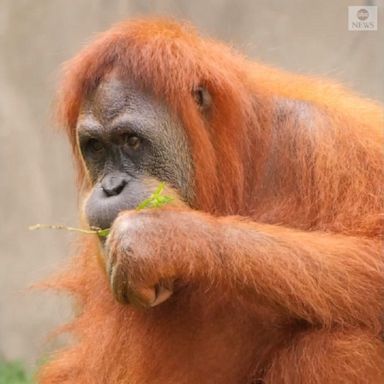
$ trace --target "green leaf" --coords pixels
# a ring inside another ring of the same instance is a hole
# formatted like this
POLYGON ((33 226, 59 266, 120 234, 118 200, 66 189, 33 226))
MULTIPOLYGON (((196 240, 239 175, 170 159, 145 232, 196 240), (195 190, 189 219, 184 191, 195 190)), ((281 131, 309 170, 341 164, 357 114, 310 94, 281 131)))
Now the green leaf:
POLYGON ((156 196, 161 194, 164 188, 165 184, 164 182, 161 182, 156 189, 152 195, 152 196, 156 196))
POLYGON ((141 210, 145 208, 149 207, 152 202, 152 198, 151 197, 144 200, 139 204, 138 205, 136 208, 136 210, 141 210))
POLYGON ((150 197, 142 201, 136 208, 136 210, 141 210, 147 208, 158 208, 163 206, 167 204, 173 200, 173 198, 169 196, 163 195, 161 195, 164 189, 165 184, 162 182, 150 196, 150 197))
POLYGON ((96 234, 100 237, 107 237, 109 235, 110 231, 110 229, 108 228, 104 229, 101 229, 96 231, 96 234))

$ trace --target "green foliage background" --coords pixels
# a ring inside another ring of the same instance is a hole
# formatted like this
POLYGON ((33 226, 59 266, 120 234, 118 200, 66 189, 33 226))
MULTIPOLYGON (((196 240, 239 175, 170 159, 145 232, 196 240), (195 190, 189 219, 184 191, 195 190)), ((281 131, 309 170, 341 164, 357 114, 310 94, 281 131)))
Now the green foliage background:
POLYGON ((0 384, 32 384, 32 380, 30 376, 26 372, 24 368, 22 363, 18 362, 6 362, 0 361, 0 384))

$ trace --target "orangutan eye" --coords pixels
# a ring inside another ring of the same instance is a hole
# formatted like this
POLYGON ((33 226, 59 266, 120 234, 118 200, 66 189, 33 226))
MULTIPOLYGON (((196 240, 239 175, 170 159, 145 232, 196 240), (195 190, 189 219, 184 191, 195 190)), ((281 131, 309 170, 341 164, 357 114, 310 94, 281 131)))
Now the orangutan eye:
POLYGON ((199 86, 192 91, 192 95, 196 103, 200 109, 204 110, 210 107, 212 100, 211 96, 207 89, 201 86, 199 86))
POLYGON ((140 147, 141 143, 141 138, 135 135, 125 135, 124 138, 124 143, 130 148, 134 150, 136 150, 140 147))
POLYGON ((85 149, 86 147, 86 151, 92 153, 97 154, 102 152, 103 150, 104 152, 104 147, 102 143, 98 140, 94 139, 90 139, 86 144, 85 149))

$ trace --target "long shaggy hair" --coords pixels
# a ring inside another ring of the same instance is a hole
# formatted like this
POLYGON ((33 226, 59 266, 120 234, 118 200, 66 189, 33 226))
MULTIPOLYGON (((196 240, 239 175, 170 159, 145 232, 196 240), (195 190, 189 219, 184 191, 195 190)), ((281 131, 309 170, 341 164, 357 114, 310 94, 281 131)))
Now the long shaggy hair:
MULTIPOLYGON (((383 110, 379 105, 356 96, 338 85, 322 79, 292 74, 250 61, 221 43, 199 36, 190 25, 161 20, 143 20, 120 23, 101 35, 74 58, 65 65, 62 82, 59 88, 58 121, 65 129, 72 145, 79 177, 79 188, 81 193, 89 188, 76 141, 76 124, 82 100, 95 89, 106 74, 116 69, 123 78, 130 79, 165 102, 183 123, 193 154, 196 194, 193 208, 215 215, 241 215, 262 223, 285 225, 304 230, 319 230, 372 238, 381 238, 383 226, 383 110), (199 114, 190 92, 200 86, 207 88, 214 102, 208 117, 199 114)), ((175 308, 171 317, 167 312, 167 303, 146 313, 140 313, 116 302, 110 292, 106 278, 98 263, 99 246, 97 238, 83 237, 80 242, 79 250, 67 269, 52 280, 51 287, 68 290, 77 299, 80 310, 75 319, 63 329, 74 335, 77 342, 54 355, 42 369, 39 378, 41 384, 70 383, 141 383, 128 378, 140 376, 133 370, 141 360, 155 366, 165 361, 175 373, 180 362, 171 347, 194 332, 192 324, 203 324, 206 316, 175 308), (169 327, 179 327, 179 338, 169 332, 169 327), (156 349, 169 355, 154 358, 156 349)), ((205 300, 206 311, 221 310, 219 303, 205 300)), ((243 329, 233 326, 233 335, 248 342, 243 329)), ((233 371, 248 371, 237 358, 233 371)), ((202 332, 215 333, 214 325, 204 326, 202 332)), ((247 319, 247 307, 241 306, 242 316, 247 319)), ((270 353, 265 339, 265 354, 270 353)), ((196 304, 190 296, 191 309, 196 304)))

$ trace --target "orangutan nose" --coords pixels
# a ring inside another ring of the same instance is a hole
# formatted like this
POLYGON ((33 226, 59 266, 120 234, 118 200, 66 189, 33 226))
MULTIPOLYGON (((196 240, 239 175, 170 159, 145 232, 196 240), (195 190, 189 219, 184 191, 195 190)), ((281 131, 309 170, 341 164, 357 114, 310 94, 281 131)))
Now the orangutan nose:
POLYGON ((113 196, 119 195, 127 184, 128 182, 128 177, 126 174, 122 173, 110 173, 112 174, 107 174, 103 179, 101 183, 101 186, 104 192, 108 197, 113 196))

